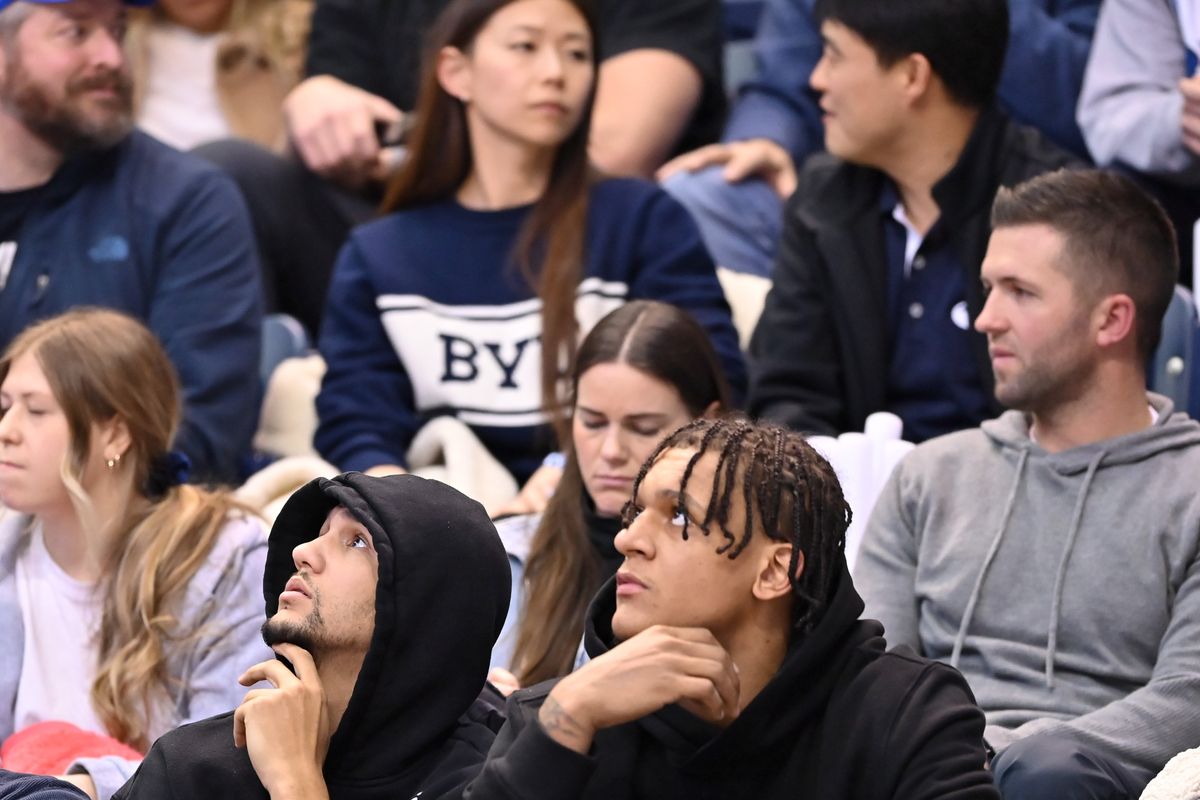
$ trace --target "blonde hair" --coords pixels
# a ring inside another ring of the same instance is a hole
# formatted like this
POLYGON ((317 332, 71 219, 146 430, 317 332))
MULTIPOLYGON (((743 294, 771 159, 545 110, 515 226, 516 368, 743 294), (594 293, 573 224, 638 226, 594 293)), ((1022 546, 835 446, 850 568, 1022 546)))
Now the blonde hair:
POLYGON ((28 353, 36 359, 68 423, 69 443, 62 467, 63 482, 84 526, 99 524, 80 478, 89 459, 93 424, 118 419, 127 427, 131 443, 114 468, 129 474, 138 502, 129 503, 122 518, 109 522, 117 533, 102 587, 101 621, 97 643, 97 672, 91 688, 92 705, 111 736, 142 751, 148 748, 153 711, 158 704, 169 701, 173 687, 166 666, 168 645, 186 642, 196 632, 178 631, 174 609, 189 581, 203 563, 231 513, 254 513, 226 493, 179 484, 156 493, 151 471, 166 456, 180 419, 180 387, 172 366, 156 337, 136 320, 108 309, 80 308, 31 326, 15 339, 0 360, 0 381, 4 380, 14 360, 28 353))

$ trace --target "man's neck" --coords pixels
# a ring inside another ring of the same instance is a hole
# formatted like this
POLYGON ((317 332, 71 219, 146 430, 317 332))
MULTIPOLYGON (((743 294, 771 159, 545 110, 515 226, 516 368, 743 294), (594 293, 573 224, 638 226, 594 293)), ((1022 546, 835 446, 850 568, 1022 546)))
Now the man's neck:
POLYGON ((63 154, 35 135, 12 116, 0 109, 0 142, 4 143, 0 150, 0 192, 9 193, 33 188, 47 184, 64 160, 63 154))
POLYGON ((927 233, 940 216, 940 210, 932 194, 934 187, 958 162, 979 117, 979 112, 952 105, 939 106, 924 111, 913 126, 898 139, 892 152, 884 159, 881 168, 896 183, 907 218, 921 234, 927 233))
POLYGON ((767 614, 742 626, 732 635, 718 638, 726 649, 738 670, 739 686, 738 712, 742 712, 777 674, 786 656, 791 629, 789 617, 776 614, 767 614))
POLYGON ((332 653, 321 653, 316 663, 324 693, 330 734, 336 731, 347 708, 355 687, 366 653, 341 651, 332 653))
POLYGON ((1056 453, 1143 430, 1152 424, 1144 380, 1140 375, 1132 373, 1121 378, 1110 378, 1101 389, 1082 392, 1078 398, 1059 404, 1049 409, 1031 412, 1030 434, 1046 452, 1056 453))

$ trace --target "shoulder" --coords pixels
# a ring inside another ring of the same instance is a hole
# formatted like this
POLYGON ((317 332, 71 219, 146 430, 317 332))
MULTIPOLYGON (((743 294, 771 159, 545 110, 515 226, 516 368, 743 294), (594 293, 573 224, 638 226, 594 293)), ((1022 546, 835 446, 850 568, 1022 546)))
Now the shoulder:
POLYGON ((1062 168, 1080 168, 1087 166, 1075 156, 1052 142, 1043 134, 1035 128, 1006 119, 1001 141, 1002 153, 1002 168, 1001 183, 1010 186, 1030 178, 1062 168))
POLYGON ((610 206, 624 208, 631 205, 640 206, 662 202, 676 202, 655 183, 641 178, 632 178, 604 177, 594 182, 589 189, 590 206, 594 209, 601 210, 610 206))
POLYGON ((919 444, 902 459, 897 467, 897 471, 910 476, 946 471, 991 454, 994 449, 992 441, 980 428, 976 427, 939 436, 919 444))
POLYGON ((233 741, 233 710, 219 715, 178 727, 157 739, 134 777, 121 790, 121 798, 156 798, 170 795, 167 786, 187 785, 193 788, 187 794, 191 796, 229 792, 233 797, 256 796, 262 788, 245 749, 235 747, 233 741))
POLYGON ((541 522, 541 513, 512 516, 495 521, 496 530, 508 554, 523 563, 527 560, 532 540, 541 522))
POLYGON ((977 708, 974 697, 960 672, 946 664, 919 656, 907 647, 902 646, 886 652, 875 651, 867 654, 868 660, 846 685, 842 696, 868 716, 873 716, 886 726, 876 730, 890 730, 892 736, 902 737, 916 728, 923 729, 935 724, 946 713, 979 713, 982 729, 982 713, 977 708))
POLYGON ((811 227, 843 223, 873 208, 877 202, 883 181, 882 174, 877 170, 850 163, 824 152, 813 155, 805 162, 798 176, 798 187, 787 205, 787 219, 797 219, 811 227))
POLYGON ((237 190, 232 181, 219 167, 196 155, 179 151, 138 130, 134 130, 116 149, 118 163, 140 184, 157 194, 191 187, 212 185, 237 190))
POLYGON ((378 218, 355 227, 347 241, 360 249, 372 253, 386 249, 392 250, 416 238, 422 241, 433 241, 447 230, 459 228, 470 218, 456 202, 439 201, 422 205, 409 207, 390 212, 378 218))
POLYGON ((220 607, 233 592, 243 589, 255 597, 261 585, 267 547, 267 533, 264 523, 257 517, 234 511, 230 513, 201 565, 188 583, 183 604, 184 609, 205 609, 211 606, 220 607))

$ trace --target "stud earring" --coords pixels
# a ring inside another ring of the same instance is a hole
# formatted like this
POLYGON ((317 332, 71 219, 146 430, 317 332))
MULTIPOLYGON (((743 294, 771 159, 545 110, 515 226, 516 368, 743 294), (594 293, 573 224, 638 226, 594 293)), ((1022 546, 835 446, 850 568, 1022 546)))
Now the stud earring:
POLYGON ((121 454, 117 454, 111 458, 107 459, 106 464, 107 468, 111 471, 115 469, 119 464, 121 458, 121 454))

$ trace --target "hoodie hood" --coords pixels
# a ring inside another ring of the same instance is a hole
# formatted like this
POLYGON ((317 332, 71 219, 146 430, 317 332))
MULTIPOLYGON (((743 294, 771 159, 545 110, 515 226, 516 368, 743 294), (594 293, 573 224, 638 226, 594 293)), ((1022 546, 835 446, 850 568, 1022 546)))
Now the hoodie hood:
POLYGON ((351 472, 332 479, 316 479, 293 494, 280 513, 270 534, 263 587, 268 619, 277 611, 279 593, 296 570, 292 557, 293 548, 316 537, 328 513, 340 504, 372 534, 379 564, 374 634, 345 713, 331 740, 324 773, 331 784, 379 784, 401 774, 430 749, 441 743, 484 688, 491 649, 501 630, 508 609, 511 581, 507 555, 483 506, 444 484, 410 475, 377 478, 351 472))
MULTIPOLYGON (((846 667, 851 658, 884 651, 883 627, 876 621, 858 619, 865 608, 843 560, 831 601, 817 623, 807 634, 794 634, 783 663, 773 679, 728 728, 722 730, 673 704, 637 722, 644 732, 661 743, 671 754, 671 762, 694 773, 719 773, 746 748, 769 749, 785 739, 789 739, 809 721, 823 715, 832 694, 850 672, 846 667)), ((616 608, 615 577, 603 586, 590 606, 584 644, 590 657, 595 658, 616 646, 610 624, 616 608)))
POLYGON ((1045 451, 1030 438, 1030 419, 1021 411, 1009 410, 995 419, 984 422, 980 427, 988 438, 1003 448, 1018 451, 1026 451, 1044 457, 1060 474, 1071 475, 1085 472, 1096 457, 1100 456, 1099 468, 1129 464, 1150 458, 1164 451, 1193 446, 1200 441, 1200 431, 1183 412, 1176 413, 1170 398, 1147 392, 1147 401, 1158 416, 1154 424, 1140 431, 1052 454, 1045 451))

